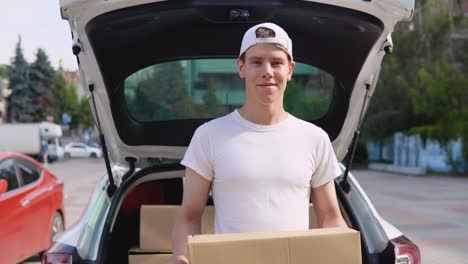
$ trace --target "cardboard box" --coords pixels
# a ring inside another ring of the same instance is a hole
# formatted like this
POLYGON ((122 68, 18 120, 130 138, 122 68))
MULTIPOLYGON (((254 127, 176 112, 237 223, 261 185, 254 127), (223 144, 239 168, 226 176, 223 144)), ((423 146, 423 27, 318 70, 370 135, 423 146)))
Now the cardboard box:
POLYGON ((360 236, 359 232, 348 228, 328 228, 326 229, 315 229, 303 231, 286 231, 263 233, 248 233, 230 234, 202 235, 190 236, 188 240, 189 244, 189 248, 190 264, 298 264, 313 263, 336 264, 362 264, 360 236))
MULTIPOLYGON (((143 249, 164 252, 172 252, 172 232, 176 217, 177 212, 180 206, 154 205, 144 205, 141 207, 140 218, 140 248, 143 249)), ((202 234, 213 234, 214 220, 214 206, 207 206, 202 217, 202 234)))
POLYGON ((132 249, 130 250, 129 251, 129 264, 173 264, 172 254, 168 253, 164 253, 158 252, 139 249, 132 249))

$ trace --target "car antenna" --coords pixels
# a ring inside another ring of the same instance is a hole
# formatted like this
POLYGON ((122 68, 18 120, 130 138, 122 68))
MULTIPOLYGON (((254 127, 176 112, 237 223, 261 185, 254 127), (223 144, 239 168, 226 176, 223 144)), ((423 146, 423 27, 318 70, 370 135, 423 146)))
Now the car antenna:
POLYGON ((101 144, 104 158, 107 172, 109 180, 109 185, 107 189, 107 193, 109 197, 113 196, 117 188, 116 187, 113 176, 111 167, 104 136, 102 132, 95 100, 94 93, 94 84, 89 84, 88 87, 91 94, 92 101, 94 110, 96 114, 96 120, 95 118, 97 128, 99 133, 99 137, 101 144))
POLYGON ((371 87, 370 83, 366 83, 365 87, 366 91, 360 114, 358 125, 352 139, 352 142, 350 148, 350 156, 346 163, 346 166, 343 178, 339 183, 342 188, 346 193, 350 191, 350 186, 348 180, 348 175, 351 168, 352 163, 357 145, 360 133, 360 128, 362 124, 364 118, 366 103, 369 98, 370 98, 369 94, 370 88, 371 87))

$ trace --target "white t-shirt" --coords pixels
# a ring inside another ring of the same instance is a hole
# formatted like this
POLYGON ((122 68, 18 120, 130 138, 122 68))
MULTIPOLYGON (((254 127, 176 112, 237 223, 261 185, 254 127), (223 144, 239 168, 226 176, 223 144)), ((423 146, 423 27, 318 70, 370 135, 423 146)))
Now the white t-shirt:
POLYGON ((261 231, 304 230, 309 228, 309 210, 310 188, 318 187, 330 181, 342 173, 327 134, 319 127, 290 115, 280 123, 268 126, 255 124, 245 119, 236 111, 206 123, 196 130, 184 158, 181 163, 212 182, 212 192, 215 209, 215 233, 232 233, 261 231))

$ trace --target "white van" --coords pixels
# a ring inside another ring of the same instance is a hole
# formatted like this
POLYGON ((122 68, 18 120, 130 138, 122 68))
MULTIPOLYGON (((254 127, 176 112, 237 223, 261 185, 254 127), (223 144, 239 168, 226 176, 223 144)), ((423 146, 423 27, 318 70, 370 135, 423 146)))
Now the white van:
POLYGON ((63 159, 63 148, 61 143, 62 133, 62 129, 60 125, 48 122, 42 122, 40 123, 9 123, 0 125, 0 151, 16 152, 28 155, 39 160, 42 160, 42 143, 43 141, 47 143, 49 147, 49 160, 51 161, 63 159))

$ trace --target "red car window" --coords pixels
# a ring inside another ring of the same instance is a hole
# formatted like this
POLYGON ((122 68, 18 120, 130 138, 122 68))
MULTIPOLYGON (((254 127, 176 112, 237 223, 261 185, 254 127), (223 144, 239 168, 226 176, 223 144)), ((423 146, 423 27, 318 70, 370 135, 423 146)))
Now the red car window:
POLYGON ((9 159, 5 160, 0 162, 0 177, 1 179, 5 179, 8 183, 8 187, 7 192, 15 189, 19 187, 19 183, 18 179, 14 165, 13 160, 9 159))
POLYGON ((41 173, 41 169, 31 162, 23 159, 17 159, 16 162, 17 162, 17 166, 21 174, 23 185, 26 185, 31 183, 39 179, 41 173))

